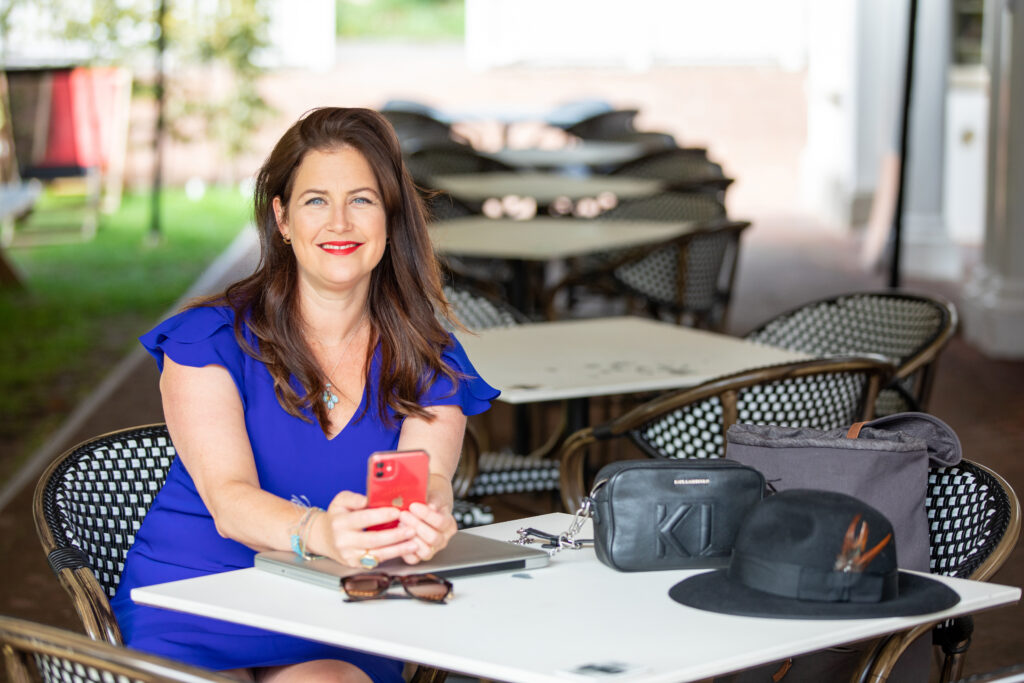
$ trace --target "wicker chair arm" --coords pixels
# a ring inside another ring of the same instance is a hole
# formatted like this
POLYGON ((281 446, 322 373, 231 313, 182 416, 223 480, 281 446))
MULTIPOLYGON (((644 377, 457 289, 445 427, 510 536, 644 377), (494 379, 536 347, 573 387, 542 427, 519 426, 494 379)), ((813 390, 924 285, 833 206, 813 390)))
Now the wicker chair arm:
POLYGON ((36 671, 40 659, 61 662, 74 667, 77 675, 59 680, 130 680, 151 683, 174 681, 180 683, 229 683, 237 679, 212 671, 191 666, 145 653, 86 640, 82 635, 37 623, 1 616, 0 621, 0 641, 3 645, 9 678, 14 681, 50 680, 61 675, 61 671, 36 671))
POLYGON ((82 622, 86 634, 92 639, 118 646, 124 646, 123 637, 107 596, 89 567, 85 566, 73 569, 66 568, 56 573, 58 581, 71 597, 73 605, 82 622))
POLYGON ((587 493, 584 480, 584 468, 586 463, 587 447, 597 441, 591 428, 584 428, 569 436, 563 445, 559 454, 560 494, 565 511, 572 513, 578 509, 587 493))

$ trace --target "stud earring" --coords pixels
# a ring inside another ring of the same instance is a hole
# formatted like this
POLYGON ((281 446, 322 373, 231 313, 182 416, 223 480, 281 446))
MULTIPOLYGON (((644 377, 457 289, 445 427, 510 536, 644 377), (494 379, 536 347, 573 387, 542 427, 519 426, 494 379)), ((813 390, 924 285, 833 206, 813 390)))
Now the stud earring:
POLYGON ((282 241, 283 241, 285 245, 291 245, 292 241, 289 237, 281 233, 282 241))

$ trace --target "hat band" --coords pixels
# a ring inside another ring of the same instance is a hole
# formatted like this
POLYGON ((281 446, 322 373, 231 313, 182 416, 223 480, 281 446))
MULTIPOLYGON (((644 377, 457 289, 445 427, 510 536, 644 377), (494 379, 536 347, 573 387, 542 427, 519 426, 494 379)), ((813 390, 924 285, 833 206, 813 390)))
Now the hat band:
POLYGON ((757 590, 785 597, 811 601, 873 603, 898 598, 898 571, 893 569, 884 574, 827 570, 768 560, 750 555, 734 549, 727 575, 729 579, 757 590))

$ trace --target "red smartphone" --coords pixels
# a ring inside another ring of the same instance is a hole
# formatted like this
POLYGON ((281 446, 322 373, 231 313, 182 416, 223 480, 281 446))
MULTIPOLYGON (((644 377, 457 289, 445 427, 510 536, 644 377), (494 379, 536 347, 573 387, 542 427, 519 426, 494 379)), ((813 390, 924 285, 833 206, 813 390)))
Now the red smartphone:
MULTIPOLYGON (((425 503, 429 470, 429 456, 426 451, 419 450, 376 452, 369 457, 367 470, 367 507, 395 507, 406 511, 413 502, 425 503)), ((369 527, 366 530, 376 530, 392 528, 398 525, 397 521, 369 527)))

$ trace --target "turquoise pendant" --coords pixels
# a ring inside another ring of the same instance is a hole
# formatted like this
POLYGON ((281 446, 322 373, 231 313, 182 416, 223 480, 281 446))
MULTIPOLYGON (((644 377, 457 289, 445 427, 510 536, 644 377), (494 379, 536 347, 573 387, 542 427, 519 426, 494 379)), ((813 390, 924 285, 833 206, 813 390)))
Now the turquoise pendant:
POLYGON ((331 383, 328 382, 322 395, 322 400, 326 405, 328 410, 332 410, 339 401, 339 397, 330 391, 331 383))

